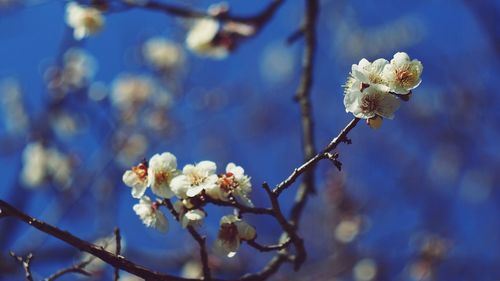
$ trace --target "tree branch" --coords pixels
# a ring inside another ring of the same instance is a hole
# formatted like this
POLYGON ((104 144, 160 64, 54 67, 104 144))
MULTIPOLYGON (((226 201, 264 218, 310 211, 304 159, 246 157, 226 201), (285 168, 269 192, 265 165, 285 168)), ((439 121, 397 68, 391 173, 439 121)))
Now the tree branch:
POLYGON ((23 268, 25 272, 25 278, 29 281, 33 281, 33 277, 32 275, 30 265, 31 267, 31 261, 33 257, 32 253, 30 253, 24 258, 21 257, 16 255, 13 251, 10 251, 10 256, 11 256, 17 261, 22 264, 23 268))
POLYGON ((196 279, 181 278, 171 275, 155 272, 144 267, 136 264, 122 257, 109 252, 100 247, 79 238, 66 231, 63 231, 56 227, 38 220, 29 216, 2 200, 0 200, 0 209, 7 214, 6 215, 22 221, 29 225, 62 241, 82 251, 87 252, 109 264, 142 278, 147 280, 170 281, 195 281, 196 279))
MULTIPOLYGON (((116 247, 115 254, 118 256, 122 255, 121 254, 121 235, 120 230, 117 226, 114 231, 116 242, 116 247)), ((114 281, 118 281, 120 276, 119 273, 119 268, 117 267, 115 267, 114 274, 114 281)))
POLYGON ((303 164, 299 167, 295 169, 286 179, 277 185, 273 192, 278 195, 285 189, 295 182, 298 177, 310 168, 319 161, 323 159, 327 158, 327 153, 333 150, 337 147, 339 143, 348 141, 347 134, 356 126, 360 119, 358 118, 354 118, 342 130, 337 137, 336 137, 319 153, 318 153, 308 161, 303 164))
MULTIPOLYGON (((199 245, 200 249, 200 254, 203 270, 204 280, 212 280, 209 266, 208 255, 206 248, 206 237, 200 235, 196 229, 192 226, 186 226, 187 230, 196 241, 199 245)), ((180 221, 180 218, 172 203, 170 199, 163 199, 163 203, 170 211, 177 221, 180 221)))
POLYGON ((44 279, 44 281, 53 281, 66 274, 71 273, 76 273, 81 274, 87 276, 92 276, 92 274, 88 272, 83 269, 93 260, 91 259, 86 261, 85 261, 76 265, 63 269, 60 270, 56 272, 50 276, 44 279))

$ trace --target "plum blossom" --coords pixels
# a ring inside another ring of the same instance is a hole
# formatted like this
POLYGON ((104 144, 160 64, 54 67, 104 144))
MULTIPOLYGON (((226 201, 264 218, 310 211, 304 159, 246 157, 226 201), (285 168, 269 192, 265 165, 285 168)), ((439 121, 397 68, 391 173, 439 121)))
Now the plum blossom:
POLYGON ((255 239, 256 235, 256 229, 250 225, 236 216, 234 215, 228 215, 221 218, 220 222, 220 226, 217 239, 215 243, 215 247, 216 251, 228 257, 233 257, 237 252, 239 248, 241 239, 246 241, 255 239))
POLYGON ((199 209, 192 209, 193 206, 185 199, 184 200, 180 200, 175 203, 174 206, 175 211, 179 214, 179 220, 183 228, 185 228, 188 226, 198 226, 202 224, 204 219, 206 215, 204 211, 199 209))
POLYGON ((152 227, 162 232, 166 232, 168 228, 168 222, 165 216, 159 209, 159 202, 152 202, 148 196, 144 196, 140 199, 139 203, 134 205, 133 209, 147 227, 152 227))
POLYGON ((217 188, 217 182, 218 178, 216 174, 216 164, 211 161, 202 161, 195 165, 187 164, 183 169, 182 174, 172 179, 171 184, 171 189, 179 198, 193 197, 199 194, 204 190, 208 193, 210 193, 212 189, 217 188))
POLYGON ((147 62, 155 68, 159 70, 169 70, 179 66, 184 62, 184 54, 179 46, 175 43, 161 37, 154 37, 147 40, 142 47, 142 51, 143 55, 147 62))
POLYGON ((382 76, 382 72, 384 68, 389 62, 384 59, 378 59, 371 63, 367 60, 363 58, 358 64, 353 64, 351 70, 351 74, 353 78, 362 83, 369 84, 381 84, 385 85, 386 83, 382 76))
POLYGON ((423 66, 421 62, 415 59, 411 60, 407 53, 403 52, 397 52, 389 63, 384 66, 382 74, 383 79, 387 81, 387 85, 391 88, 391 91, 401 95, 405 95, 410 93, 410 91, 420 85, 421 81, 420 77, 423 70, 423 66))
POLYGON ((148 170, 148 162, 144 161, 135 166, 128 170, 124 173, 122 179, 124 183, 128 186, 132 188, 131 194, 135 198, 141 198, 144 194, 147 188, 149 183, 148 170))
MULTIPOLYGON (((377 84, 373 84, 364 89, 360 89, 352 88, 347 91, 344 97, 344 104, 346 108, 346 112, 351 112, 355 117, 365 119, 376 119, 372 122, 378 121, 380 117, 384 118, 393 119, 394 113, 400 106, 400 102, 398 98, 389 93, 388 87, 377 84)), ((379 128, 380 124, 374 124, 373 128, 379 128)), ((367 122, 370 126, 370 121, 367 122)))
POLYGON ((75 2, 71 2, 66 5, 66 23, 74 29, 74 35, 75 39, 79 40, 94 34, 98 32, 103 28, 104 22, 104 18, 102 15, 101 11, 93 7, 88 7, 82 6, 75 2))
MULTIPOLYGON (((226 22, 221 22, 212 18, 203 18, 195 21, 186 38, 186 46, 195 53, 201 56, 211 57, 217 59, 224 59, 231 51, 235 49, 237 45, 241 40, 243 38, 253 35, 256 31, 254 26, 247 24, 239 23, 230 21, 226 22)), ((228 12, 228 7, 223 4, 215 4, 210 7, 208 13, 214 16, 220 15, 228 12)))
POLYGON ((168 152, 165 152, 161 154, 155 154, 149 161, 149 165, 147 173, 148 179, 148 185, 150 185, 153 192, 155 195, 165 198, 170 198, 174 196, 174 194, 170 188, 170 183, 173 177, 174 177, 178 174, 176 157, 172 154, 168 152))
POLYGON ((207 194, 213 198, 218 199, 224 201, 228 201, 231 194, 233 196, 247 206, 251 207, 254 205, 248 197, 248 196, 251 191, 251 186, 250 177, 244 174, 244 170, 242 167, 238 166, 233 163, 229 163, 226 167, 226 174, 219 175, 218 184, 219 188, 208 190, 207 194))

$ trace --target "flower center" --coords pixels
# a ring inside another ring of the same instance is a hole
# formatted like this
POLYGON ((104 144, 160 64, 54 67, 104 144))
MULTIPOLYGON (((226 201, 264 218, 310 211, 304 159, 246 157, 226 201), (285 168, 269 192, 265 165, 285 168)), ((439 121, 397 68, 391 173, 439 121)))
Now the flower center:
POLYGON ((363 112, 366 113, 372 112, 376 110, 379 106, 380 105, 380 101, 378 97, 375 95, 366 95, 362 97, 362 98, 360 107, 363 112))
POLYGON ((157 184, 162 184, 168 181, 169 177, 169 173, 166 171, 157 171, 159 172, 155 172, 155 180, 157 184))
POLYGON ((219 183, 220 187, 224 192, 228 193, 235 189, 239 186, 239 184, 235 179, 234 174, 230 172, 228 172, 220 177, 219 179, 219 183))
POLYGON ((225 223, 220 226, 220 230, 218 236, 218 238, 224 241, 231 241, 235 239, 238 234, 237 226, 232 223, 225 223))
POLYGON ((90 13, 86 13, 83 18, 82 21, 84 26, 92 31, 95 31, 100 27, 98 19, 94 15, 90 13))
POLYGON ((139 179, 143 181, 146 180, 148 175, 147 170, 147 165, 144 163, 140 163, 139 165, 132 167, 132 171, 137 175, 139 179))
POLYGON ((396 79, 399 83, 405 87, 411 86, 414 81, 414 74, 411 70, 406 67, 407 68, 400 69, 396 69, 396 79))
POLYGON ((196 186, 201 184, 205 181, 206 177, 203 176, 196 173, 194 173, 190 175, 191 186, 196 186))

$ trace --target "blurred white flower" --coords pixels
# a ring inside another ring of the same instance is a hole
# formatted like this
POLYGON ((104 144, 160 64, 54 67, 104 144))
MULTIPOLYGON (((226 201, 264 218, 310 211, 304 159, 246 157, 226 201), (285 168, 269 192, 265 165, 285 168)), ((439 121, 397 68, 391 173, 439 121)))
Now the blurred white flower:
POLYGON ((402 52, 397 52, 389 63, 384 66, 382 75, 383 79, 387 81, 388 85, 392 91, 398 94, 407 94, 413 89, 417 87, 422 82, 420 77, 423 70, 423 66, 421 62, 415 59, 411 61, 407 53, 402 52))
POLYGON ((148 167, 147 162, 144 161, 138 165, 131 168, 131 170, 127 170, 123 175, 122 179, 124 183, 128 186, 132 188, 131 194, 135 198, 141 198, 144 194, 148 186, 149 177, 148 176, 148 167))
POLYGON ((92 35, 98 32, 103 28, 104 22, 104 18, 99 10, 93 7, 88 7, 82 6, 75 2, 69 2, 66 6, 66 21, 68 25, 74 29, 74 37, 79 40, 90 35, 92 35))
POLYGON ((96 69, 97 64, 94 58, 86 51, 82 49, 78 48, 71 48, 65 52, 63 57, 64 61, 64 66, 62 72, 61 82, 67 87, 74 88, 80 88, 87 84, 94 76, 96 69))
POLYGON ((34 188, 43 184, 45 180, 50 179, 61 188, 67 188, 70 186, 72 179, 71 159, 64 154, 54 148, 47 149, 40 142, 35 142, 27 145, 23 152, 23 167, 21 173, 21 180, 26 188, 34 188))
POLYGON ((216 164, 211 161, 203 161, 195 165, 187 164, 183 169, 182 174, 172 179, 171 184, 171 189, 179 198, 193 197, 199 194, 204 190, 210 193, 212 189, 217 188, 217 182, 218 178, 216 174, 216 164))
POLYGON ((21 180, 25 187, 33 188, 38 186, 42 184, 45 180, 46 172, 45 165, 47 160, 46 157, 45 149, 41 143, 35 142, 27 145, 23 152, 23 167, 21 173, 21 180))
POLYGON ((207 190, 207 194, 212 197, 224 201, 228 201, 230 195, 233 195, 236 199, 240 201, 245 205, 251 207, 254 205, 248 197, 248 196, 251 191, 250 177, 244 174, 244 170, 241 166, 237 166, 233 163, 229 163, 226 167, 226 173, 219 176, 218 183, 218 188, 207 190))
POLYGON ((228 257, 233 257, 237 252, 239 248, 241 240, 253 240, 256 236, 256 232, 255 228, 250 225, 236 216, 234 215, 228 215, 221 218, 220 222, 220 226, 217 239, 215 243, 215 250, 219 253, 227 256, 228 257))
POLYGON ((56 182, 60 187, 64 188, 68 188, 72 182, 72 177, 71 160, 64 154, 53 148, 45 150, 46 156, 46 166, 47 172, 50 176, 52 180, 56 182))
POLYGON ((148 196, 144 196, 140 199, 139 203, 134 205, 133 209, 147 227, 152 227, 162 232, 166 232, 168 228, 168 222, 165 217, 163 213, 159 209, 159 204, 156 202, 152 202, 148 196))
POLYGON ((178 174, 176 157, 172 154, 168 152, 165 152, 161 154, 156 154, 149 160, 148 175, 148 185, 150 185, 153 192, 155 195, 165 198, 171 198, 174 194, 170 188, 170 183, 173 177, 174 177, 178 174))
POLYGON ((173 42, 160 37, 154 37, 147 40, 142 47, 142 51, 143 55, 147 62, 157 69, 162 70, 170 70, 175 68, 183 64, 184 60, 184 54, 181 49, 177 44, 173 42))
POLYGON ((152 80, 145 76, 135 75, 129 74, 125 74, 120 76, 113 81, 112 87, 111 96, 110 96, 112 104, 120 109, 126 109, 136 105, 141 105, 152 96, 155 91, 155 86, 152 80))
POLYGON ((184 204, 185 200, 179 200, 174 204, 174 208, 179 215, 179 221, 180 221, 183 228, 185 228, 188 226, 198 226, 202 224, 204 219, 206 215, 205 212, 199 209, 188 209, 185 203, 184 204))
POLYGON ((214 58, 221 59, 225 58, 229 53, 229 48, 223 44, 216 44, 215 41, 217 35, 220 29, 220 23, 216 20, 209 18, 204 18, 196 21, 194 25, 191 28, 187 36, 186 40, 186 44, 189 49, 195 53, 199 55, 206 56, 214 58))

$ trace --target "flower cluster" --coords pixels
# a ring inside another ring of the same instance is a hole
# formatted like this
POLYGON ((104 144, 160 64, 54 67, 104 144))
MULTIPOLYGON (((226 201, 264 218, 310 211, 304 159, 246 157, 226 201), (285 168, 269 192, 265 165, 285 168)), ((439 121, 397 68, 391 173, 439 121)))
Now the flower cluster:
POLYGON ((36 188, 47 182, 51 182, 57 185, 58 188, 65 189, 69 187, 72 181, 73 163, 72 159, 55 148, 48 148, 39 142, 28 143, 23 152, 23 167, 21 173, 21 181, 26 188, 36 188))
POLYGON ((344 104, 346 108, 346 112, 351 112, 355 117, 365 119, 370 127, 377 128, 381 126, 383 118, 392 119, 395 111, 400 107, 400 100, 408 101, 413 90, 421 83, 421 75, 423 67, 420 61, 411 59, 405 52, 397 52, 390 62, 382 58, 378 59, 373 62, 363 59, 357 64, 353 64, 350 75, 345 85, 344 98, 344 104))
MULTIPOLYGON (((212 18, 203 18, 195 21, 186 37, 186 45, 190 50, 199 55, 218 59, 222 59, 228 56, 230 52, 234 50, 243 38, 253 35, 256 31, 255 27, 251 25, 229 21, 225 22, 221 22, 212 18)), ((214 16, 220 16, 228 12, 228 7, 224 4, 215 4, 209 8, 208 13, 214 16)))
MULTIPOLYGON (((196 164, 185 165, 181 171, 177 169, 177 158, 169 152, 153 155, 149 161, 145 160, 123 173, 123 182, 130 187, 132 196, 139 199, 139 203, 133 206, 134 210, 146 226, 155 228, 161 231, 167 231, 168 225, 165 215, 158 208, 165 203, 160 199, 153 201, 145 194, 149 186, 153 194, 160 198, 178 198, 173 207, 179 221, 183 227, 201 226, 207 213, 203 208, 206 203, 211 201, 226 202, 232 202, 249 207, 254 206, 249 197, 252 188, 250 178, 245 173, 243 168, 233 163, 227 165, 224 173, 220 174, 216 173, 217 168, 215 163, 211 161, 202 161, 196 164)), ((216 246, 219 252, 230 257, 235 255, 241 240, 252 240, 256 236, 254 228, 236 216, 232 215, 222 217, 216 246)))

